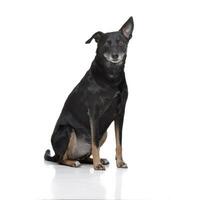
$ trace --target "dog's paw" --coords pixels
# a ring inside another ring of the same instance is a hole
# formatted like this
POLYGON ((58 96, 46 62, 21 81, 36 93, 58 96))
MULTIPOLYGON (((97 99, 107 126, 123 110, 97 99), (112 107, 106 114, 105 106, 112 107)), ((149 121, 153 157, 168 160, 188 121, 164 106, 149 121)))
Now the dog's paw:
POLYGON ((103 158, 101 159, 100 160, 101 164, 106 165, 110 164, 109 163, 109 161, 107 159, 103 158))
POLYGON ((122 160, 118 161, 116 161, 118 169, 119 168, 128 168, 127 164, 122 160))
POLYGON ((78 167, 82 164, 78 161, 75 161, 73 165, 73 167, 78 167))
POLYGON ((105 167, 100 163, 96 165, 94 165, 94 169, 97 170, 105 170, 105 167))

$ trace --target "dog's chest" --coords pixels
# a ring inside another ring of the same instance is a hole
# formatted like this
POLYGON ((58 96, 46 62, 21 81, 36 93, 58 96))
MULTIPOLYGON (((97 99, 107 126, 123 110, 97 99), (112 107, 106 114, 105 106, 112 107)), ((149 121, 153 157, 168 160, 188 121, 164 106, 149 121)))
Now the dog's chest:
POLYGON ((113 111, 111 112, 116 112, 117 106, 117 105, 120 101, 121 96, 119 91, 115 91, 117 92, 110 92, 109 94, 109 92, 102 94, 100 94, 98 100, 97 100, 99 108, 100 108, 100 113, 102 114, 107 111, 109 110, 110 112, 113 111))
POLYGON ((111 123, 115 118, 117 114, 120 100, 120 96, 116 96, 115 98, 109 99, 108 100, 108 101, 103 104, 105 105, 101 107, 99 116, 100 128, 100 132, 103 133, 105 132, 111 123))

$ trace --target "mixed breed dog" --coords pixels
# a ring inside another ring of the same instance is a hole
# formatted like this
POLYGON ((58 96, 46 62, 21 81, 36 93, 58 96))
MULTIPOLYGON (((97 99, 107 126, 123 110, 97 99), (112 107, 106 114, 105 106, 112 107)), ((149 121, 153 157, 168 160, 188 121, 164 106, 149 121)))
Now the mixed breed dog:
POLYGON ((108 127, 114 120, 115 127, 116 149, 116 163, 118 168, 127 168, 127 165, 124 161, 122 155, 122 131, 125 109, 128 93, 124 70, 125 62, 127 54, 127 47, 130 39, 131 39, 134 26, 133 19, 131 16, 120 29, 120 31, 104 33, 99 31, 99 32, 94 33, 90 39, 86 41, 86 44, 90 43, 93 39, 96 41, 97 45, 96 55, 92 63, 90 68, 86 73, 82 79, 69 95, 65 103, 61 113, 58 119, 53 133, 51 139, 52 146, 55 153, 54 157, 50 155, 50 150, 46 150, 44 157, 46 161, 52 161, 64 165, 74 167, 78 167, 82 163, 93 164, 94 170, 105 170, 105 165, 109 164, 108 160, 104 158, 100 158, 100 148, 106 140, 108 127))

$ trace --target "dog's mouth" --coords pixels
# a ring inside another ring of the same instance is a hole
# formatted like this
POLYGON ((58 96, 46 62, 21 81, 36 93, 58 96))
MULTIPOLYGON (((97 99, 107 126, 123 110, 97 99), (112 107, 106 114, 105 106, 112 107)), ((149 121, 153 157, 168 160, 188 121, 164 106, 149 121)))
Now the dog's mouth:
POLYGON ((124 55, 125 54, 119 54, 117 58, 113 58, 111 55, 111 54, 106 53, 102 54, 104 55, 105 59, 109 62, 116 64, 118 64, 122 63, 124 55))
POLYGON ((122 59, 111 59, 113 60, 108 60, 109 62, 116 63, 116 64, 122 62, 122 59))

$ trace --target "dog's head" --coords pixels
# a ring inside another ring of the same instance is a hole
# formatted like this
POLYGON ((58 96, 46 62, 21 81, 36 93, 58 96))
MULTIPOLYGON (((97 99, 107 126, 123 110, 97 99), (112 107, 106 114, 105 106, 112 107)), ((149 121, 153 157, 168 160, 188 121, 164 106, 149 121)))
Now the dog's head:
POLYGON ((86 41, 86 44, 90 43, 94 38, 98 45, 97 48, 97 55, 96 57, 100 63, 105 69, 111 77, 116 75, 121 71, 123 70, 126 57, 128 43, 132 36, 132 32, 134 27, 133 19, 131 16, 126 22, 120 29, 120 30, 115 32, 103 33, 99 31, 92 35, 90 39, 86 41))

